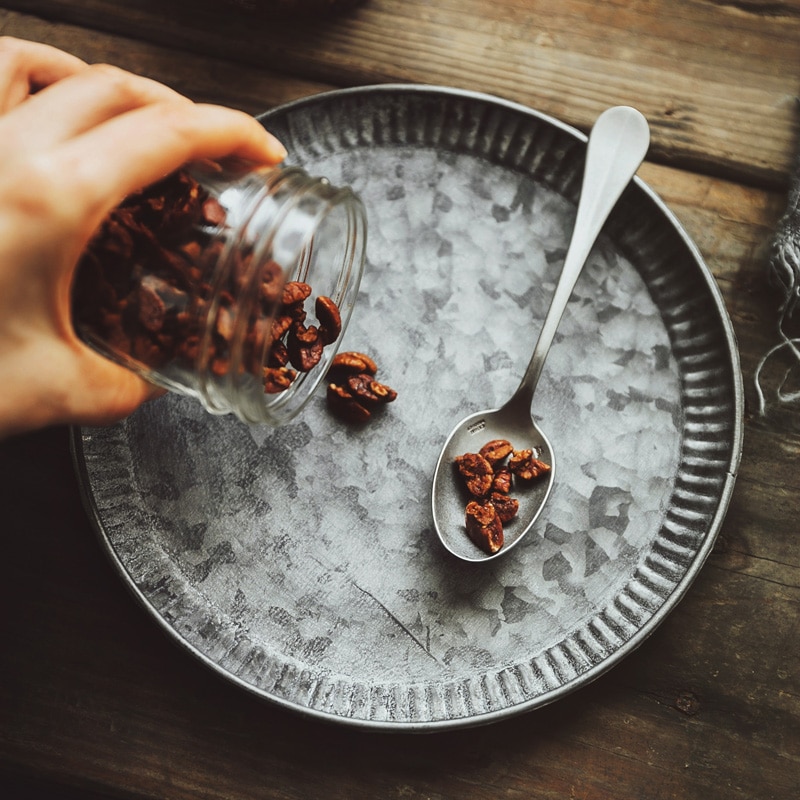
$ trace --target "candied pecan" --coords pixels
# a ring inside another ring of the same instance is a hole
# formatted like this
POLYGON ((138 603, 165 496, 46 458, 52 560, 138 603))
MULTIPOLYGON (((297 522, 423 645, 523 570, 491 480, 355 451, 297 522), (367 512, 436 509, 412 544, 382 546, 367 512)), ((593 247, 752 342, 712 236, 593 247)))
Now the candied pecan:
POLYGON ((216 198, 209 197, 202 203, 202 208, 203 220, 208 224, 215 227, 223 224, 226 219, 226 211, 216 198))
POLYGON ((232 283, 240 290, 246 287, 251 279, 252 263, 252 252, 249 248, 247 251, 236 249, 229 253, 228 259, 230 263, 230 273, 232 283))
POLYGON ((326 398, 328 407, 333 414, 346 421, 359 423, 368 421, 371 417, 371 412, 368 408, 357 401, 347 389, 334 383, 329 383, 327 389, 326 398))
POLYGON ((494 473, 492 485, 492 491, 504 494, 509 494, 512 486, 512 474, 510 469, 506 466, 499 466, 494 469, 494 473))
POLYGON ((156 288, 154 276, 144 276, 138 290, 138 318, 144 328, 155 334, 163 328, 166 314, 166 304, 156 288))
POLYGON ((192 284, 192 277, 190 274, 190 266, 184 254, 180 252, 165 249, 161 248, 156 255, 150 259, 151 267, 157 270, 168 278, 167 282, 172 285, 179 286, 185 290, 191 288, 192 284))
POLYGON ((479 454, 483 456, 493 467, 501 462, 512 453, 513 448, 510 442, 504 439, 496 439, 487 443, 479 450, 479 454))
POLYGON ((290 368, 281 366, 283 367, 266 367, 263 372, 264 392, 268 394, 273 394, 282 392, 289 388, 296 377, 296 372, 290 368))
POLYGON ((372 380, 369 385, 371 392, 378 397, 381 403, 389 403, 394 401, 397 397, 397 392, 390 387, 375 380, 372 380))
POLYGON ((360 373, 358 374, 349 376, 346 381, 346 385, 349 392, 360 402, 367 405, 378 405, 391 402, 396 399, 397 393, 389 387, 376 381, 372 376, 366 373, 360 373))
POLYGON ((478 498, 484 497, 490 490, 493 478, 493 470, 488 461, 478 453, 466 453, 455 458, 455 463, 461 475, 470 494, 478 498))
POLYGON ((230 363, 229 359, 222 355, 216 355, 210 362, 210 369, 213 374, 218 377, 224 377, 228 372, 230 367, 230 363))
POLYGON ((284 314, 282 314, 274 319, 271 328, 271 337, 274 342, 282 338, 289 330, 294 322, 291 316, 284 314))
POLYGON ((234 305, 235 299, 231 292, 226 289, 219 290, 219 300, 221 304, 230 306, 234 305))
POLYGON ((130 341, 130 349, 131 355, 142 363, 151 366, 157 366, 163 363, 164 356, 159 346, 148 337, 143 335, 136 335, 130 341))
MULTIPOLYGON (((263 317, 256 317, 247 329, 242 344, 242 362, 247 365, 248 371, 255 375, 259 374, 267 356, 272 353, 271 321, 263 317)), ((277 366, 273 362, 270 366, 277 366)))
POLYGON ((276 304, 282 299, 283 285, 283 271, 279 264, 273 260, 269 260, 264 266, 261 278, 260 295, 266 313, 271 314, 276 304))
POLYGON ((103 225, 95 241, 105 254, 115 254, 125 259, 129 258, 135 250, 135 245, 132 230, 136 224, 130 213, 120 211, 116 214, 112 214, 103 225))
POLYGON ((517 515, 519 508, 519 501, 506 494, 498 492, 492 492, 489 497, 489 501, 494 507, 500 520, 503 524, 507 524, 517 515))
POLYGON ((127 353, 132 353, 132 342, 130 338, 125 332, 120 325, 109 325, 108 329, 106 333, 106 337, 110 345, 122 352, 127 353))
POLYGON ((179 342, 178 347, 178 351, 184 358, 193 363, 194 363, 199 354, 200 346, 200 337, 197 335, 192 335, 179 342))
POLYGON ((282 303, 286 306, 301 304, 310 296, 312 290, 310 285, 304 282, 296 281, 290 281, 283 286, 282 303))
POLYGON ((200 242, 193 240, 183 244, 178 247, 179 252, 190 261, 194 261, 200 257, 202 248, 200 242))
POLYGON ((281 306, 281 313, 290 317, 293 323, 301 324, 305 322, 307 315, 304 305, 302 302, 291 304, 281 306))
POLYGON ((366 373, 375 376, 378 370, 376 362, 366 354, 354 351, 344 351, 336 354, 331 363, 331 371, 341 374, 366 373))
POLYGON ((513 474, 523 480, 532 480, 550 471, 551 467, 547 464, 535 458, 531 449, 523 449, 525 450, 515 451, 509 460, 508 465, 513 474))
POLYGON ((215 330, 221 338, 228 342, 232 339, 234 331, 234 316, 230 308, 223 306, 218 309, 215 330))
POLYGON ((465 521, 467 533, 472 541, 485 552, 491 555, 499 551, 504 544, 504 533, 501 521, 494 506, 488 502, 480 502, 473 500, 467 504, 465 512, 465 521))
POLYGON ((166 205, 166 198, 163 196, 159 196, 155 197, 150 197, 145 199, 143 204, 151 210, 158 214, 162 213, 166 205))
POLYGON ((268 366, 273 367, 281 367, 286 366, 289 362, 289 354, 285 343, 279 339, 272 344, 268 356, 268 366))
POLYGON ((207 283, 204 287, 200 282, 202 274, 199 269, 204 269, 209 270, 218 262, 224 249, 224 243, 219 240, 211 240, 213 241, 203 243, 203 247, 197 257, 197 267, 190 270, 189 274, 190 278, 194 280, 196 289, 200 290, 210 288, 207 283))
POLYGON ((368 406, 377 405, 381 402, 381 398, 373 392, 370 385, 372 382, 372 376, 364 373, 348 376, 345 383, 347 391, 359 402, 368 406))
POLYGON ((315 302, 315 312, 319 323, 320 333, 324 344, 331 344, 338 338, 341 333, 342 328, 341 315, 338 307, 332 299, 326 296, 319 296, 315 302))
POLYGON ((154 340, 158 346, 162 353, 173 353, 177 344, 175 336, 164 332, 161 332, 155 335, 154 340))
POLYGON ((286 345, 290 361, 295 368, 302 372, 308 372, 321 360, 324 346, 318 330, 315 326, 306 327, 301 324, 294 324, 289 331, 286 341, 286 345))

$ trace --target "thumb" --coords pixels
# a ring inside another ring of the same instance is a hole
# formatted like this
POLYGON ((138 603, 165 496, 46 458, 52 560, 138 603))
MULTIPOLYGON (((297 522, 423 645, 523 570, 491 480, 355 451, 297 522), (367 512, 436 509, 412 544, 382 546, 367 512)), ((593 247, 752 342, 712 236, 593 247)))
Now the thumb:
POLYGON ((68 406, 69 421, 77 424, 106 425, 128 416, 147 401, 165 394, 166 390, 144 379, 130 370, 115 363, 85 345, 81 356, 76 365, 78 374, 69 391, 68 406))

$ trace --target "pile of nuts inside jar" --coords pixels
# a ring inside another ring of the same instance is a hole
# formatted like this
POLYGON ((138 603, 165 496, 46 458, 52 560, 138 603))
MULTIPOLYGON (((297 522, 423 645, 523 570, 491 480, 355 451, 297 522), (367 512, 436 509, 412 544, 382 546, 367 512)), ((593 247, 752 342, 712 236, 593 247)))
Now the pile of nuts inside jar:
POLYGON ((497 553, 504 545, 504 525, 510 523, 518 514, 519 502, 510 495, 514 479, 526 482, 531 482, 549 473, 551 466, 535 457, 532 449, 515 450, 509 440, 497 439, 487 443, 476 453, 466 453, 455 458, 455 464, 470 498, 465 510, 465 521, 466 531, 472 541, 485 552, 491 555, 497 553))
POLYGON ((320 362, 323 348, 337 339, 342 329, 338 307, 329 297, 318 297, 314 305, 319 325, 305 325, 306 311, 304 304, 312 288, 301 281, 284 284, 281 266, 268 260, 259 277, 257 310, 242 333, 237 331, 237 301, 251 279, 253 246, 232 249, 229 257, 235 260, 220 283, 215 269, 225 250, 224 239, 216 235, 226 223, 226 210, 183 169, 132 195, 109 214, 79 261, 73 293, 73 308, 76 321, 88 326, 113 349, 156 371, 168 365, 175 369, 192 370, 200 354, 211 375, 225 376, 231 368, 233 340, 238 335, 242 337, 236 356, 239 369, 259 377, 267 394, 287 390, 299 372, 307 372, 320 362), (204 353, 199 353, 210 312, 215 322, 204 353), (269 364, 263 366, 263 353, 269 348, 269 364))

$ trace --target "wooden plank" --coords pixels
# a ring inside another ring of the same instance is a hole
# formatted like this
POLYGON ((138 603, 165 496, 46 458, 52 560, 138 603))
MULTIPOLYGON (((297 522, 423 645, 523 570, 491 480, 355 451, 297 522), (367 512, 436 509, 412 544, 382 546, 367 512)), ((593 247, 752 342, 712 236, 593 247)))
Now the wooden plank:
POLYGON ((223 58, 175 51, 168 47, 109 33, 87 30, 78 26, 52 22, 31 15, 0 9, 0 34, 47 43, 72 53, 90 63, 109 62, 128 70, 163 82, 196 101, 217 103, 240 109, 255 115, 282 103, 335 88, 332 84, 290 77, 265 68, 242 66, 223 58))
POLYGON ((510 0, 368 0, 350 13, 329 19, 286 21, 239 10, 219 0, 181 0, 144 4, 136 0, 7 0, 5 6, 61 21, 130 36, 194 54, 232 60, 277 71, 289 71, 309 81, 345 85, 394 81, 437 83, 489 92, 536 107, 585 129, 607 104, 628 103, 639 107, 650 119, 654 132, 651 159, 767 185, 784 184, 800 130, 794 99, 800 94, 800 0, 786 0, 782 4, 655 1, 641 2, 570 0, 546 5, 510 0))

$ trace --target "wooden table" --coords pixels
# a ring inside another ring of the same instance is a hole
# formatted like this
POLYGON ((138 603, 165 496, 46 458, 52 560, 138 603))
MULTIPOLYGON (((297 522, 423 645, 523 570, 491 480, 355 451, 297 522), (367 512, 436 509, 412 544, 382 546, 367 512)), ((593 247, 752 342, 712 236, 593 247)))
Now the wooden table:
POLYGON ((130 597, 102 552, 81 506, 64 428, 44 431, 0 443, 2 515, 0 698, 0 776, 19 798, 43 796, 145 798, 663 798, 788 798, 800 796, 800 413, 797 406, 772 407, 764 419, 754 413, 754 369, 765 351, 777 342, 776 315, 780 297, 765 281, 770 239, 785 202, 788 175, 800 133, 800 0, 604 0, 368 0, 344 15, 301 22, 277 20, 210 0, 17 0, 0 8, 1 33, 48 42, 92 61, 107 61, 169 83, 193 98, 225 103, 257 113, 281 102, 335 87, 387 82, 424 82, 481 90, 532 106, 585 130, 607 105, 626 103, 642 109, 653 127, 653 146, 640 174, 668 203, 696 241, 723 292, 739 340, 747 403, 743 459, 730 510, 712 555, 685 599, 642 647, 596 682, 549 707, 485 727, 422 736, 378 734, 323 724, 265 704, 212 674, 169 641, 130 597))

